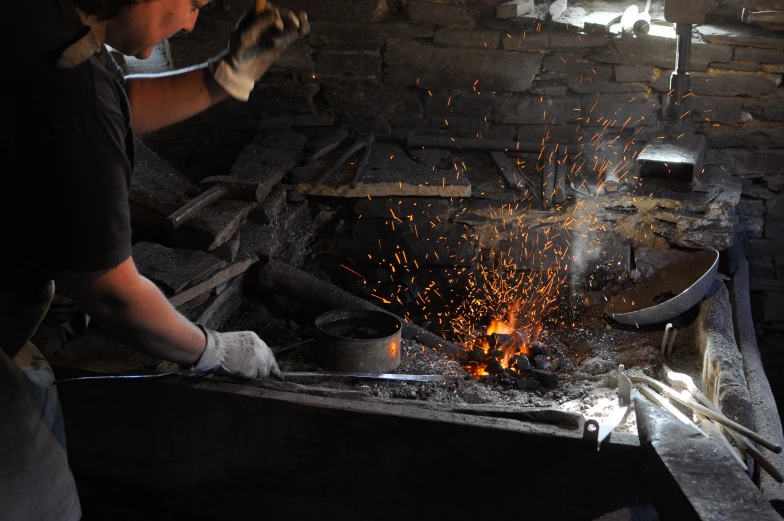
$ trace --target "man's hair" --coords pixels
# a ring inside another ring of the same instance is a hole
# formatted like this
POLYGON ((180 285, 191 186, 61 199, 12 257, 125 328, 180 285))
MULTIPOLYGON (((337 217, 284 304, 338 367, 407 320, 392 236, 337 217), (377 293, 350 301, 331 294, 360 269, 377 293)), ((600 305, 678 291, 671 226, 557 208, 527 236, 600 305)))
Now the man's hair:
POLYGON ((109 20, 118 16, 123 8, 131 6, 135 0, 70 0, 76 7, 88 15, 94 15, 105 20, 109 20))

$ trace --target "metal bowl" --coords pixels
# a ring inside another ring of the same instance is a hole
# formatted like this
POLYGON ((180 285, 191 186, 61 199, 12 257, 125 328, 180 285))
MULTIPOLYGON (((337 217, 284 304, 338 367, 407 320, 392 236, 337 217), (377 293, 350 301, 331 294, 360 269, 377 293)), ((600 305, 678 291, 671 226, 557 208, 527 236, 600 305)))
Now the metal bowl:
POLYGON ((631 325, 646 325, 669 321, 695 306, 707 293, 714 281, 718 270, 719 252, 712 249, 691 254, 667 265, 660 269, 649 280, 636 284, 628 290, 620 293, 609 302, 605 309, 606 314, 619 323, 631 325))
POLYGON ((343 309, 328 312, 321 315, 315 320, 316 338, 317 342, 314 348, 316 363, 324 369, 341 372, 386 373, 394 371, 401 364, 401 337, 402 325, 398 317, 382 311, 358 309, 343 309))

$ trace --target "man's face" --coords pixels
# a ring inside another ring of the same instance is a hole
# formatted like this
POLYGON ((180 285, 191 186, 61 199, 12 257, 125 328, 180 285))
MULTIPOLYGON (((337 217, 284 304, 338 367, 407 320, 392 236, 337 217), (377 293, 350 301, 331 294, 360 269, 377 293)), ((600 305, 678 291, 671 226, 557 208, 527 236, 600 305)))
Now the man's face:
POLYGON ((126 55, 135 57, 139 59, 147 59, 151 54, 154 47, 162 43, 163 38, 168 38, 181 30, 188 32, 192 30, 198 16, 199 9, 209 3, 210 0, 136 0, 131 7, 113 20, 107 21, 106 28, 106 43, 126 55))

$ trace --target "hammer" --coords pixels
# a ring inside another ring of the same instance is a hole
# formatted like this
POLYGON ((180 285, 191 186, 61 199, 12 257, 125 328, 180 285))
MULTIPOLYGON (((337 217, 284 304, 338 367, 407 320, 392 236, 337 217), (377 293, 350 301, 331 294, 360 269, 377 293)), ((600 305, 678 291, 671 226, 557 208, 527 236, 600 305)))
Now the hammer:
POLYGON ((221 175, 204 178, 200 183, 200 187, 205 191, 168 216, 166 220, 166 225, 169 230, 173 231, 196 215, 205 207, 220 199, 239 200, 262 202, 270 192, 276 180, 273 176, 266 176, 259 174, 241 177, 221 175))

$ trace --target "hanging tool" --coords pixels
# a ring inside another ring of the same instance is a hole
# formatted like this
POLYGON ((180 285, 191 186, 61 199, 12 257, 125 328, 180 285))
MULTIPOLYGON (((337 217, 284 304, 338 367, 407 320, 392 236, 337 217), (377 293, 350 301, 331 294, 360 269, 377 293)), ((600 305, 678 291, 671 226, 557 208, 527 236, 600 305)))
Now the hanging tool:
POLYGON ((643 34, 649 34, 650 28, 651 18, 649 12, 651 4, 651 0, 647 0, 645 10, 637 16, 636 20, 633 23, 632 28, 634 35, 643 34))

